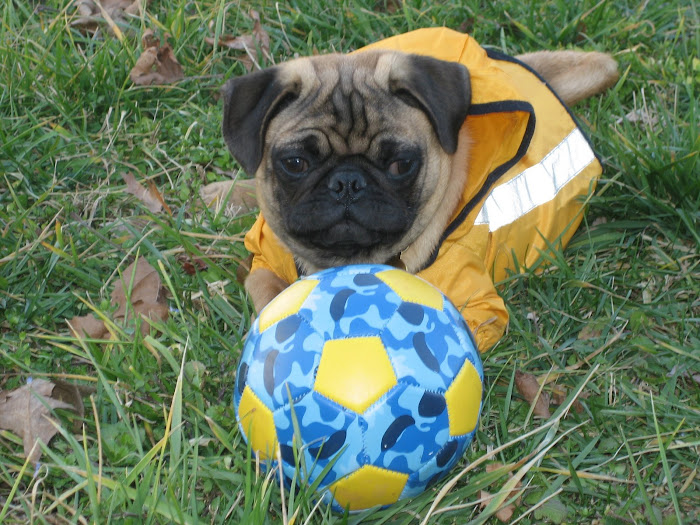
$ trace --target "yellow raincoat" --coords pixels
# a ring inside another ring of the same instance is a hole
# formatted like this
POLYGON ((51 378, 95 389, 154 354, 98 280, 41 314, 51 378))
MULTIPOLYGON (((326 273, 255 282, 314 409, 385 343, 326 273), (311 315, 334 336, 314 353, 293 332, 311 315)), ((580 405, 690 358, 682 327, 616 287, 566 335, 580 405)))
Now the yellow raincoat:
MULTIPOLYGON (((582 219, 583 200, 593 189, 602 169, 589 144, 567 109, 539 77, 513 58, 483 49, 468 35, 442 28, 430 28, 415 31, 378 42, 362 49, 387 49, 431 56, 442 60, 460 62, 469 68, 472 94, 471 107, 460 132, 473 143, 469 154, 467 184, 459 205, 430 262, 418 275, 441 289, 462 312, 482 352, 494 345, 503 334, 508 322, 507 310, 493 285, 519 266, 532 266, 549 246, 565 246, 582 219)), ((268 268, 290 284, 299 278, 293 257, 279 242, 260 215, 244 241, 254 258, 251 270, 268 268)))

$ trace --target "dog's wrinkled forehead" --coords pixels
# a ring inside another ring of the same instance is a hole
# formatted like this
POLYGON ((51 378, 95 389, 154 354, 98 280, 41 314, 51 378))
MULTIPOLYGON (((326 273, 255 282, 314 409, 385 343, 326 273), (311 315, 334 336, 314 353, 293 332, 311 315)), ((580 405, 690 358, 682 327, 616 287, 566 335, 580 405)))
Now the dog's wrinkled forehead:
MULTIPOLYGON (((284 76, 289 75, 289 81, 300 82, 299 96, 279 113, 270 129, 271 133, 293 137, 305 132, 312 134, 319 132, 335 151, 362 151, 371 147, 385 133, 396 135, 403 126, 396 119, 398 106, 402 104, 404 113, 407 108, 391 91, 389 77, 391 69, 403 56, 393 53, 369 52, 355 55, 331 55, 299 59, 285 66, 284 76)), ((407 134, 410 126, 406 125, 407 134)))
POLYGON ((297 75, 302 83, 301 98, 305 98, 311 96, 320 98, 333 93, 347 97, 355 91, 362 91, 389 94, 389 75, 393 65, 405 57, 397 53, 382 51, 375 51, 348 55, 335 54, 301 58, 283 65, 283 67, 297 75))

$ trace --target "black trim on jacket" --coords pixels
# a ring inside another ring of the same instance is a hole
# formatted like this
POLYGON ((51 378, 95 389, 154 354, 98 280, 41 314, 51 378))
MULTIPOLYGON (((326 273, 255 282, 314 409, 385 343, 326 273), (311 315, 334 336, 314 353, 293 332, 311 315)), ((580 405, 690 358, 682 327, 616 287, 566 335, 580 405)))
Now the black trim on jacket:
POLYGON ((525 155, 530 145, 534 133, 536 121, 534 109, 529 102, 517 100, 512 100, 481 104, 476 104, 470 107, 467 118, 471 115, 483 115, 493 113, 524 112, 529 114, 525 131, 520 146, 512 158, 495 168, 487 177, 484 183, 477 193, 462 209, 457 216, 447 227, 443 233, 431 256, 419 271, 424 270, 435 262, 443 243, 464 221, 478 203, 482 201, 498 180, 525 155))
POLYGON ((597 154, 588 135, 583 129, 578 119, 567 104, 560 98, 558 94, 544 78, 535 70, 528 65, 516 58, 494 49, 484 48, 489 58, 502 61, 514 63, 521 66, 532 74, 544 84, 566 110, 570 117, 581 132, 591 148, 595 156, 603 169, 604 165, 602 160, 597 154))

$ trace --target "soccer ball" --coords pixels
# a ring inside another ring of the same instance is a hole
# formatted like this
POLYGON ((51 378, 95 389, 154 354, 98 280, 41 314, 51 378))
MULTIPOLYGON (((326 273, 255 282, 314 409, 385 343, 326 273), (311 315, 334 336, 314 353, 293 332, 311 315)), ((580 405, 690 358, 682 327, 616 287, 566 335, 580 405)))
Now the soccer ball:
POLYGON ((416 496, 453 468, 473 438, 481 408, 483 371, 477 347, 464 320, 447 298, 429 283, 409 273, 385 265, 356 265, 334 268, 305 277, 290 286, 263 309, 250 330, 238 370, 233 401, 240 431, 258 457, 272 466, 280 465, 287 483, 316 483, 321 497, 337 511, 355 511, 392 504, 401 499, 416 496))

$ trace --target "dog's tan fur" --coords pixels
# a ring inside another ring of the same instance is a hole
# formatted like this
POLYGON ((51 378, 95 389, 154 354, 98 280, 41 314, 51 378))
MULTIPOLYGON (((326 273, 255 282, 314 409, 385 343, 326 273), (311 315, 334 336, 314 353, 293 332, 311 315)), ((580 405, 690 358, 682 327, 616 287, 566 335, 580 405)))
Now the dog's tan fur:
POLYGON ((598 52, 586 52, 567 50, 560 51, 541 51, 520 55, 516 57, 540 74, 567 105, 572 105, 584 99, 588 98, 609 88, 615 84, 619 77, 616 61, 609 55, 598 52))

